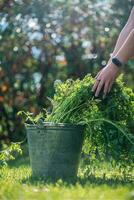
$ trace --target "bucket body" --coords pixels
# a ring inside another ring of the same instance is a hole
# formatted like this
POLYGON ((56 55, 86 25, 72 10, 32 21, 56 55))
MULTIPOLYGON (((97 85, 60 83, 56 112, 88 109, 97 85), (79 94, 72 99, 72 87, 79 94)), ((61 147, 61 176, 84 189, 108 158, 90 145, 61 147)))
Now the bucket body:
POLYGON ((32 168, 32 172, 34 177, 38 177, 46 179, 58 179, 60 178, 65 179, 76 178, 78 169, 79 159, 81 151, 84 138, 84 127, 80 125, 60 124, 49 123, 45 123, 41 126, 33 125, 26 125, 27 134, 29 147, 30 163, 32 168))

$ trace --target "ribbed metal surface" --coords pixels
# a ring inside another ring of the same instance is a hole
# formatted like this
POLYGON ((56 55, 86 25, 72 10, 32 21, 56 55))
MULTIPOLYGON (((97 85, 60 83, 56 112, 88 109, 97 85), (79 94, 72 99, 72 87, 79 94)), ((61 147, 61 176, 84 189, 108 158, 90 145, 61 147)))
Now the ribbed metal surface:
POLYGON ((80 154, 84 137, 84 127, 79 125, 57 124, 49 123, 45 123, 40 127, 36 125, 26 125, 27 133, 29 148, 30 160, 33 173, 33 176, 39 177, 50 178, 48 179, 67 178, 75 178, 77 175, 79 159, 80 154))

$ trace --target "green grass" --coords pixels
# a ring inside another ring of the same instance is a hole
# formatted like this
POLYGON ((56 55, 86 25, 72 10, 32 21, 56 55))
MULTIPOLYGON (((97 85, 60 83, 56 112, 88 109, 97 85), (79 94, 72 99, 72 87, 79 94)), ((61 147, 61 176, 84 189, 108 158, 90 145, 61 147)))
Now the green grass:
POLYGON ((96 165, 92 166, 87 166, 79 168, 79 175, 77 180, 75 183, 71 184, 59 180, 55 183, 46 183, 40 180, 34 180, 31 176, 31 170, 27 161, 25 157, 20 160, 18 160, 12 163, 7 167, 0 170, 0 200, 46 200, 44 199, 51 200, 126 200, 134 200, 134 192, 133 175, 134 175, 133 171, 129 169, 129 166, 124 168, 125 169, 118 167, 114 168, 109 164, 101 164, 96 162, 96 165))

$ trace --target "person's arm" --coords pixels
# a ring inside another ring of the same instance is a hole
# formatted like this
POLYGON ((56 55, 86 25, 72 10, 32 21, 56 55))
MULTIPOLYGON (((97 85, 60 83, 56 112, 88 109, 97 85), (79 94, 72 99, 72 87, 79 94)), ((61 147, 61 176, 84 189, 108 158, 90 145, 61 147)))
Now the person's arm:
MULTIPOLYGON (((114 50, 112 54, 112 57, 116 55, 116 54, 122 46, 124 42, 128 36, 132 29, 134 29, 134 6, 133 8, 130 15, 128 20, 125 26, 121 32, 116 43, 114 50)), ((105 85, 108 85, 108 83, 111 79, 110 80, 110 75, 114 81, 115 80, 119 74, 119 70, 115 65, 112 69, 111 71, 109 68, 109 73, 110 73, 106 80, 103 81, 105 81, 100 89, 100 91, 103 86, 105 86, 107 88, 105 85)), ((100 71, 95 78, 98 79, 99 75, 103 73, 104 76, 105 74, 105 68, 107 68, 109 66, 111 62, 111 58, 110 58, 107 64, 107 66, 100 71)), ((97 90, 99 84, 97 80, 92 89, 95 93, 96 90, 95 96, 96 95, 97 96, 100 94, 97 91, 97 90)), ((103 77, 102 78, 103 80, 103 77)), ((105 94, 105 91, 104 92, 105 94)))
MULTIPOLYGON (((104 97, 110 90, 114 81, 116 78, 120 70, 119 67, 118 67, 111 62, 101 71, 101 72, 97 78, 97 80, 93 88, 93 92, 96 88, 95 96, 98 96, 103 86, 104 86, 104 97)), ((132 29, 129 35, 124 43, 120 49, 115 55, 116 59, 117 58, 123 63, 127 62, 130 58, 134 56, 134 29, 132 29)))
POLYGON ((134 7, 133 7, 127 22, 123 29, 122 30, 117 40, 117 42, 114 49, 113 54, 112 52, 112 57, 116 55, 116 54, 122 46, 124 42, 133 28, 134 28, 134 7))
MULTIPOLYGON (((122 46, 127 37, 131 31, 134 27, 134 6, 131 11, 130 15, 127 21, 127 22, 124 27, 120 33, 115 46, 114 49, 113 54, 112 52, 112 57, 115 56, 115 55, 122 46)), ((110 58, 107 64, 109 64, 111 62, 111 58, 110 58)), ((101 71, 97 74, 96 79, 97 77, 101 71)))
POLYGON ((117 57, 122 63, 126 63, 130 58, 134 56, 134 30, 133 28, 126 40, 123 45, 120 49, 115 55, 115 57, 117 57))

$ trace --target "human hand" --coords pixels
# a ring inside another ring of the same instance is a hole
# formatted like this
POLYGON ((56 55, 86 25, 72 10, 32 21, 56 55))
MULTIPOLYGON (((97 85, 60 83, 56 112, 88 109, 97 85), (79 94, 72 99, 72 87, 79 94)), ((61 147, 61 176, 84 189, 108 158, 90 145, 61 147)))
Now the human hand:
POLYGON ((103 89, 101 88, 105 88, 103 90, 103 98, 105 98, 107 94, 108 93, 109 93, 111 89, 114 82, 119 75, 120 74, 120 70, 119 67, 118 67, 112 63, 110 63, 99 72, 96 77, 95 76, 96 81, 92 89, 93 92, 95 92, 95 97, 98 97, 100 92, 103 89))

